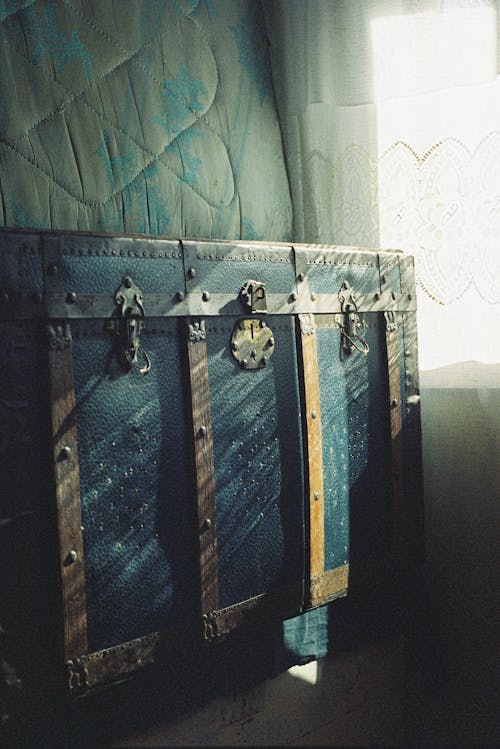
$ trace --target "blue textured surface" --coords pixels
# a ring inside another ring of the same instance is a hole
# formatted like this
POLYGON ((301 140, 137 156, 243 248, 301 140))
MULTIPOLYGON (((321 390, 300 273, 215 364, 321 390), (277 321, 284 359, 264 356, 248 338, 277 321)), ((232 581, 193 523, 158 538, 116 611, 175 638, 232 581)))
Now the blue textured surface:
POLYGON ((273 331, 275 342, 275 352, 264 370, 242 371, 231 355, 228 345, 235 321, 228 321, 207 333, 215 459, 220 598, 219 605, 224 607, 302 578, 303 570, 303 510, 300 423, 294 332, 291 320, 270 317, 266 321, 273 331))
POLYGON ((344 281, 348 281, 356 293, 374 293, 380 291, 379 279, 376 254, 371 261, 365 260, 373 265, 356 265, 352 264, 338 265, 327 263, 307 263, 307 274, 310 290, 319 293, 338 293, 344 281))
POLYGON ((90 649, 94 650, 120 643, 159 629, 178 616, 189 618, 195 610, 196 572, 195 527, 190 478, 190 450, 186 432, 188 421, 183 399, 178 343, 174 335, 177 325, 174 321, 163 323, 168 335, 144 336, 144 345, 151 357, 152 367, 147 377, 122 372, 112 354, 110 342, 100 331, 74 340, 74 348, 84 547, 90 649))
POLYGON ((130 276, 143 293, 155 293, 172 294, 180 289, 184 289, 184 275, 182 258, 150 258, 146 259, 138 257, 91 257, 63 256, 60 275, 64 289, 76 289, 80 294, 91 293, 103 293, 114 294, 125 276, 130 276))
POLYGON ((266 293, 288 294, 295 290, 295 278, 294 265, 290 262, 278 262, 260 261, 248 262, 225 260, 221 261, 201 260, 199 264, 199 281, 202 286, 213 293, 238 293, 245 282, 250 279, 255 279, 266 284, 266 293))
POLYGON ((347 391, 345 376, 345 367, 340 354, 340 330, 333 328, 318 328, 317 333, 322 431, 325 521, 325 570, 330 570, 349 561, 349 462, 348 458, 349 434, 347 391))

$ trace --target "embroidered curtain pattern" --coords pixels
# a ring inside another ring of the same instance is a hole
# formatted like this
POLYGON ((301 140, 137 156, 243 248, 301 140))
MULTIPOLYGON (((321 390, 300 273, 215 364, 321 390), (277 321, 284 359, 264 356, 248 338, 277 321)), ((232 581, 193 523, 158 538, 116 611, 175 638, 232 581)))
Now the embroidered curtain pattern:
POLYGON ((500 321, 500 147, 499 0, 357 0, 316 0, 312 2, 273 0, 265 4, 273 66, 288 163, 294 207, 294 235, 297 240, 401 249, 415 255, 419 296, 420 359, 423 369, 474 359, 493 363, 499 361, 500 345, 493 333, 500 321))

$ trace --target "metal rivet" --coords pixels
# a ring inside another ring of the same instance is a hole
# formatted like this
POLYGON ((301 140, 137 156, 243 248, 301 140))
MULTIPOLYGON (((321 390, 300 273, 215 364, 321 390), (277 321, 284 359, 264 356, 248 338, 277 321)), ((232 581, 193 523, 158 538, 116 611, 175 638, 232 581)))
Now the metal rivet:
POLYGON ((208 302, 210 298, 210 293, 207 291, 203 291, 202 294, 202 300, 206 302, 208 302))
POLYGON ((394 398, 391 403, 391 405, 394 409, 395 408, 398 406, 398 400, 395 398, 394 398))
POLYGON ((396 293, 393 291, 391 294, 392 299, 395 300, 396 300, 396 293))
POLYGON ((311 300, 311 301, 315 301, 316 297, 316 295, 313 291, 310 296, 311 300))
POLYGON ((266 322, 264 320, 260 320, 260 326, 262 329, 266 327, 266 322))
POLYGON ((70 446, 66 445, 61 449, 60 454, 60 459, 63 460, 67 460, 71 456, 72 450, 70 446))
POLYGON ((233 351, 237 351, 239 347, 237 341, 233 341, 231 345, 231 347, 233 351))
POLYGON ((316 411, 314 409, 311 411, 311 415, 312 419, 316 419, 317 415, 316 411))
POLYGON ((132 286, 132 280, 131 278, 127 276, 124 280, 124 284, 126 288, 131 288, 132 286))
POLYGON ((380 292, 379 294, 378 292, 374 294, 374 296, 375 300, 379 300, 380 298, 380 292))
POLYGON ((268 339, 267 343, 267 347, 271 348, 272 347, 274 346, 274 340, 272 337, 268 339))
POLYGON ((196 274, 196 270, 192 267, 190 267, 187 272, 189 278, 195 278, 196 274))
POLYGON ((67 559, 67 563, 70 564, 74 563, 77 560, 78 556, 77 552, 75 549, 71 549, 68 554, 67 559))
POLYGON ((77 296, 75 292, 68 292, 66 296, 66 301, 68 304, 72 304, 76 302, 77 296))
POLYGON ((385 284, 387 281, 387 277, 384 273, 384 275, 382 275, 381 280, 382 284, 385 284))
POLYGON ((346 291, 349 287, 349 284, 347 280, 343 282, 343 287, 346 291))
POLYGON ((410 302, 412 299, 412 294, 410 293, 408 293, 407 297, 410 302))
POLYGON ((199 429, 199 434, 201 437, 205 437, 207 433, 207 429, 205 425, 201 425, 199 429))
POLYGON ((184 300, 185 296, 183 292, 182 291, 178 291, 176 295, 176 298, 178 302, 180 302, 184 300))
POLYGON ((206 518, 203 523, 203 530, 208 530, 210 529, 212 524, 210 519, 208 518, 206 518))
POLYGON ((298 274, 297 278, 299 282, 303 282, 305 278, 305 274, 302 272, 298 274))
POLYGON ((314 500, 317 501, 320 499, 320 494, 317 490, 315 493, 314 491, 314 500))
POLYGON ((290 299, 293 303, 294 300, 295 302, 297 298, 297 294, 294 292, 293 291, 290 295, 290 299))
POLYGON ((269 358, 268 357, 264 355, 261 360, 261 362, 262 366, 266 366, 268 362, 269 358))
POLYGON ((240 363, 243 368, 247 368, 248 364, 248 360, 244 358, 245 359, 242 359, 240 363))
POLYGON ((57 274, 59 269, 57 265, 58 264, 53 263, 48 266, 48 271, 50 275, 55 275, 57 274))

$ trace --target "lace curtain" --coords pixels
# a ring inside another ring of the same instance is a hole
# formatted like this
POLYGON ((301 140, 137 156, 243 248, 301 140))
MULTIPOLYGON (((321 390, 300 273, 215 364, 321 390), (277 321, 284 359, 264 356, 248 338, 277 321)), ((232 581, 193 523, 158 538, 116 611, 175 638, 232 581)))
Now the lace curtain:
POLYGON ((301 241, 397 248, 415 254, 419 295, 420 364, 426 370, 471 360, 500 363, 500 190, 500 2, 494 0, 271 0, 264 4, 294 206, 294 238, 301 241))

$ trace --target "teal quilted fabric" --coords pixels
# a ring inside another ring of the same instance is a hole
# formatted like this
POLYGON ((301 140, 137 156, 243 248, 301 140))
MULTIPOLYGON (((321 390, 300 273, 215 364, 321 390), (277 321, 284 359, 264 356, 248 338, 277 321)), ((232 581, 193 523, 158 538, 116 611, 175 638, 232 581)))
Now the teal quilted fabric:
POLYGON ((249 0, 0 0, 0 223, 5 226, 141 233, 212 238, 289 239, 291 234, 291 205, 260 4, 249 0))

